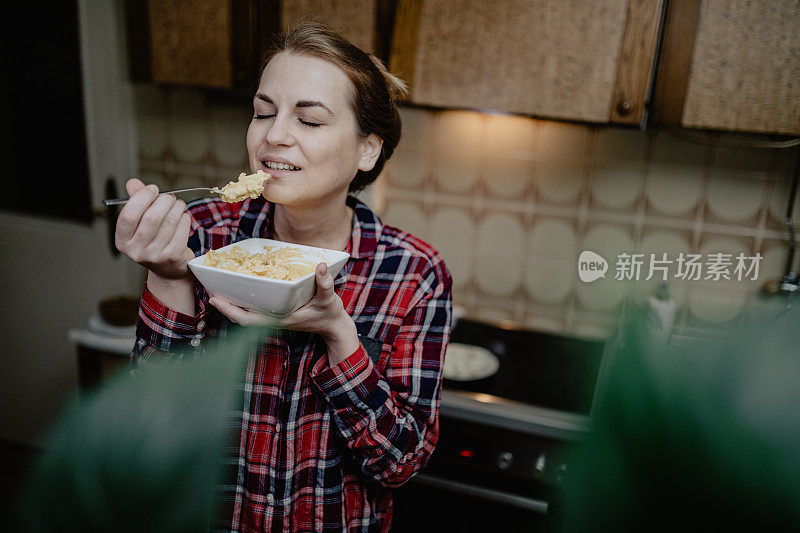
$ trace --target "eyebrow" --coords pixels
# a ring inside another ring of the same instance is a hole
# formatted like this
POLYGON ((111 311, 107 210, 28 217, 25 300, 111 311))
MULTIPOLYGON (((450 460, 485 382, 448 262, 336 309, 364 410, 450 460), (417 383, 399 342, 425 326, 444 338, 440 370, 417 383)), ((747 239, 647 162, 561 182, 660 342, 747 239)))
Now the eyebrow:
MULTIPOLYGON (((301 100, 295 103, 295 107, 302 108, 317 107, 321 107, 326 111, 332 116, 336 115, 326 106, 322 102, 315 100, 301 100)), ((274 105, 272 99, 262 93, 256 93, 255 98, 274 105)))

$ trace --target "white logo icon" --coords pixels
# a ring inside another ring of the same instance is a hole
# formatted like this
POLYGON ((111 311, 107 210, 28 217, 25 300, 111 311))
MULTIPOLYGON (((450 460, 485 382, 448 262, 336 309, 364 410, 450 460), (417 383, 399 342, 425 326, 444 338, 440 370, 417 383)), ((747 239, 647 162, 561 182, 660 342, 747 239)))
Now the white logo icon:
POLYGON ((608 269, 608 263, 603 257, 596 253, 588 250, 581 252, 578 261, 578 273, 582 282, 592 282, 600 278, 605 278, 605 274, 608 269))

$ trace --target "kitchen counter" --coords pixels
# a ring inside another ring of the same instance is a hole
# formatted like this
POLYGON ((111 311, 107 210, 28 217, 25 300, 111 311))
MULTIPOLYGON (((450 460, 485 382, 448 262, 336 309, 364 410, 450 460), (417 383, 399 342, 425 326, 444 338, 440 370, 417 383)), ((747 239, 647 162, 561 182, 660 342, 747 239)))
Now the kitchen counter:
POLYGON ((113 326, 106 323, 97 315, 93 315, 87 320, 87 329, 73 329, 68 332, 68 338, 75 344, 78 362, 78 377, 81 388, 87 390, 99 385, 103 380, 112 375, 126 370, 129 366, 129 358, 135 342, 135 326, 121 327, 113 326))
POLYGON ((88 330, 78 329, 69 330, 68 336, 70 340, 77 345, 84 346, 96 350, 124 356, 127 360, 131 352, 135 342, 135 335, 128 337, 114 337, 93 332, 88 330))

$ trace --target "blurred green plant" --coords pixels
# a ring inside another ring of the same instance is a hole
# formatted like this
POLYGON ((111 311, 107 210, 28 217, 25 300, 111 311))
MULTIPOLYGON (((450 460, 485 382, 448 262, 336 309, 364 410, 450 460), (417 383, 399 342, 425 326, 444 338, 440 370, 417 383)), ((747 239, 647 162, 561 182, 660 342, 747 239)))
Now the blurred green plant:
POLYGON ((566 530, 571 532, 688 531, 800 531, 800 315, 800 305, 790 305, 784 310, 751 316, 736 326, 703 340, 668 347, 652 342, 642 322, 630 319, 608 354, 608 366, 593 416, 593 430, 580 449, 567 485, 566 530))
POLYGON ((180 363, 166 359, 156 362, 156 356, 133 376, 126 372, 116 376, 104 386, 71 404, 55 424, 45 446, 46 451, 35 466, 20 505, 20 530, 38 532, 66 531, 169 532, 204 531, 208 529, 215 489, 221 480, 224 448, 229 445, 234 431, 232 424, 240 424, 243 372, 255 335, 266 335, 265 329, 239 328, 209 348, 203 357, 184 356, 180 363))

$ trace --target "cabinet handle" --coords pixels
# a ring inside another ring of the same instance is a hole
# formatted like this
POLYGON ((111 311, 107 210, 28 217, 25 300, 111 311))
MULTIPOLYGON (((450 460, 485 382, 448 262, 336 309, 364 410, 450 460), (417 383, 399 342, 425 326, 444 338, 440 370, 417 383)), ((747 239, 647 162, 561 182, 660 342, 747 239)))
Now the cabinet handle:
POLYGON ((630 99, 624 98, 620 100, 617 106, 617 113, 622 116, 627 116, 632 112, 633 108, 633 104, 630 99))

